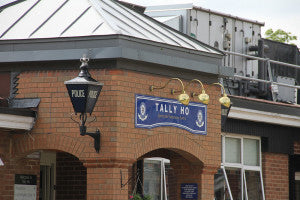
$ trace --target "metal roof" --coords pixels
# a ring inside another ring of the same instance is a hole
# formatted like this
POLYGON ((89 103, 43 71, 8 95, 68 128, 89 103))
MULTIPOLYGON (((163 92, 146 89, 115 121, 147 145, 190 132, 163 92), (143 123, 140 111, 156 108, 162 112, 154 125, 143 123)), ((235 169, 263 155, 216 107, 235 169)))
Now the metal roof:
POLYGON ((0 8, 0 40, 32 39, 43 38, 77 37, 82 36, 110 35, 119 34, 167 44, 204 52, 218 54, 223 54, 217 50, 160 23, 143 14, 137 12, 113 0, 25 0, 11 5, 0 8))

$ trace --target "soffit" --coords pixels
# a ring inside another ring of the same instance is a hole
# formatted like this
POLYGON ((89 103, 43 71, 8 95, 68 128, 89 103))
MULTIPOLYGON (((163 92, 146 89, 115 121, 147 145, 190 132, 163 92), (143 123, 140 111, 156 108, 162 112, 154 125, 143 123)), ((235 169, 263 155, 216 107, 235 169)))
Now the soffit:
POLYGON ((231 100, 232 100, 233 104, 230 110, 228 117, 233 119, 237 119, 250 121, 257 122, 287 126, 295 127, 300 128, 300 106, 295 105, 291 105, 275 102, 244 97, 230 96, 231 100))

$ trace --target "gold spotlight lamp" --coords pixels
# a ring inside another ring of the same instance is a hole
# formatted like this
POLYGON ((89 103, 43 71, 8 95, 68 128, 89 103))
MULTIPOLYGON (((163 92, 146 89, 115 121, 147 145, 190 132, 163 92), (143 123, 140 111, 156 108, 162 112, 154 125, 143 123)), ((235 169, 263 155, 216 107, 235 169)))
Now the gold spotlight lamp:
POLYGON ((223 92, 223 94, 221 98, 219 100, 220 103, 224 106, 228 108, 230 107, 231 103, 230 99, 229 98, 226 93, 223 85, 219 83, 213 83, 213 85, 218 85, 222 88, 223 92))
POLYGON ((189 87, 192 82, 196 82, 200 84, 202 91, 202 92, 203 93, 199 94, 193 92, 191 95, 192 97, 197 96, 199 101, 202 103, 207 105, 209 102, 209 95, 207 94, 206 93, 203 85, 201 81, 197 79, 194 79, 190 81, 186 87, 187 88, 189 87))
MULTIPOLYGON (((153 91, 155 89, 164 89, 172 80, 176 80, 180 82, 182 87, 181 94, 179 94, 177 98, 180 103, 182 103, 182 104, 187 106, 189 104, 190 98, 188 94, 186 94, 183 83, 179 78, 171 78, 171 79, 167 81, 167 82, 164 86, 160 87, 150 86, 150 91, 153 91)), ((177 91, 173 90, 172 89, 171 94, 175 94, 176 92, 177 91)))

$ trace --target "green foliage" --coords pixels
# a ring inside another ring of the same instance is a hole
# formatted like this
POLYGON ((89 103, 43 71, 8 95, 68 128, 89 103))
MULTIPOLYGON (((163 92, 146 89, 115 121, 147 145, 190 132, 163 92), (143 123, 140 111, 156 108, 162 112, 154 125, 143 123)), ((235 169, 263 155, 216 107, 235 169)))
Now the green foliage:
POLYGON ((279 29, 274 32, 273 29, 269 29, 265 32, 266 38, 267 39, 268 39, 279 42, 290 44, 290 41, 297 40, 297 36, 291 35, 291 32, 286 32, 281 29, 279 29))
POLYGON ((132 196, 130 196, 130 200, 151 200, 152 199, 150 195, 142 195, 142 196, 139 194, 135 194, 132 196))

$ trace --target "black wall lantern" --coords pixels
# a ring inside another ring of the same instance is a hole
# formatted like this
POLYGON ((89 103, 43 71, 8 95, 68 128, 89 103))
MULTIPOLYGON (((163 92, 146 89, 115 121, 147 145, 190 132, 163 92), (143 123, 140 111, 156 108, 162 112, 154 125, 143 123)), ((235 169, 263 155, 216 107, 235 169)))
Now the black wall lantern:
POLYGON ((88 118, 87 113, 91 115, 100 93, 103 86, 103 84, 93 79, 88 71, 88 63, 89 59, 84 57, 80 59, 82 63, 80 67, 80 71, 79 76, 75 78, 64 82, 66 86, 76 115, 80 113, 79 119, 80 119, 79 125, 80 129, 80 135, 83 136, 88 135, 94 138, 94 146, 97 153, 100 149, 100 131, 98 130, 94 133, 86 132, 86 128, 85 124, 88 118))

